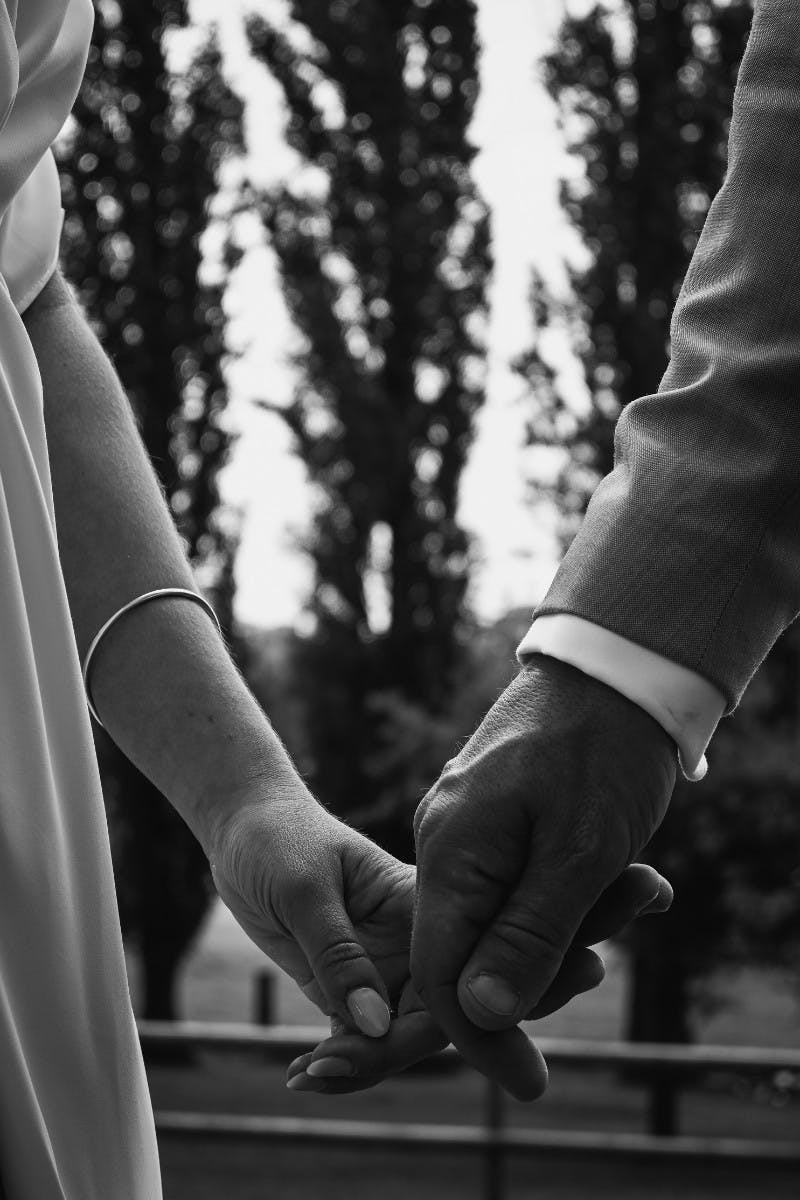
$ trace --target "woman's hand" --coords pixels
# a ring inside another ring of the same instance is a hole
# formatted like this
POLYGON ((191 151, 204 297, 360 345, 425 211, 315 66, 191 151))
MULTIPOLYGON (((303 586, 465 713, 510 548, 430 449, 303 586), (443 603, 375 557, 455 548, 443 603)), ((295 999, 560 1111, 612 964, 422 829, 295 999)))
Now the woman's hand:
MULTIPOLYGON (((322 809, 288 763, 225 788, 216 805, 213 796, 205 796, 204 811, 222 813, 204 841, 218 894, 252 941, 293 978, 304 992, 330 1019, 333 1037, 291 1064, 288 1074, 297 1089, 344 1092, 366 1088, 443 1049, 447 1040, 421 1004, 411 984, 409 965, 416 871, 322 809), (306 1065, 323 1057, 344 1059, 343 1075, 318 1078, 305 1074, 306 1065)), ((618 930, 649 902, 662 907, 670 886, 649 867, 632 866, 601 899, 582 930, 583 942, 598 941, 618 930)), ((534 1015, 543 1015, 601 981, 602 963, 576 939, 576 947, 534 1015)))
POLYGON ((217 827, 207 846, 213 879, 219 895, 251 940, 296 981, 305 995, 342 1028, 359 1029, 370 1038, 381 1038, 389 1029, 390 1009, 397 1006, 408 980, 415 879, 415 869, 396 860, 363 835, 339 821, 318 804, 297 775, 287 770, 251 780, 225 796, 226 816, 217 827))

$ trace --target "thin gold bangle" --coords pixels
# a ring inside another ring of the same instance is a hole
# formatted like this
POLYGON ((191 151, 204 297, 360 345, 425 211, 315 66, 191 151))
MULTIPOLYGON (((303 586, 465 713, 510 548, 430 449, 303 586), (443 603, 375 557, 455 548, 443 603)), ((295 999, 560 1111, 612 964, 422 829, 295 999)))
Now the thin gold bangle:
POLYGON ((101 639, 113 623, 122 615, 131 609, 152 599, 163 596, 181 596, 200 604, 212 617, 221 636, 222 633, 219 620, 212 606, 204 597, 184 588, 163 588, 146 593, 135 598, 119 609, 101 628, 93 640, 86 655, 83 668, 83 680, 88 706, 91 714, 100 727, 105 729, 93 704, 88 679, 91 659, 101 639))

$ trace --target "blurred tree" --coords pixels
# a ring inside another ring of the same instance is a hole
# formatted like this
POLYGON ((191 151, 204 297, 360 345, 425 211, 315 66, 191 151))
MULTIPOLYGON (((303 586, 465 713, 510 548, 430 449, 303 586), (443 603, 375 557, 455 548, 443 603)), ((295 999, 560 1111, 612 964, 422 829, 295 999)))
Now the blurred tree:
POLYGON ((366 765, 382 717, 370 699, 390 686, 405 701, 435 715, 447 706, 465 635, 470 544, 456 517, 459 481, 484 393, 485 287, 490 266, 488 216, 469 171, 475 152, 466 134, 478 92, 475 3, 449 0, 293 0, 290 24, 280 30, 256 16, 246 26, 252 52, 280 84, 288 110, 286 137, 304 169, 289 182, 265 191, 253 190, 246 203, 260 212, 278 263, 287 307, 304 345, 292 358, 300 379, 288 408, 262 402, 287 421, 319 502, 305 549, 314 563, 313 634, 300 640, 294 663, 305 694, 313 785, 322 800, 341 815, 380 799, 382 783, 366 765))
MULTIPOLYGON (((561 206, 585 245, 587 265, 566 268, 572 297, 563 302, 534 274, 532 293, 536 330, 533 348, 515 364, 534 397, 529 443, 563 450, 555 478, 533 483, 533 498, 557 506, 563 552, 576 532, 597 482, 613 468, 613 429, 623 406, 653 391, 668 363, 670 316, 710 203, 724 177, 733 90, 752 15, 752 0, 678 2, 674 0, 622 0, 561 23, 556 51, 543 59, 543 79, 558 108, 570 151, 585 162, 585 175, 561 183, 561 206), (578 411, 551 360, 553 340, 564 339, 582 366, 589 406, 578 411)), ((647 850, 651 860, 672 879, 677 892, 669 915, 637 924, 630 934, 633 971, 628 1033, 637 1040, 682 1041, 690 1037, 690 1016, 719 997, 713 983, 716 968, 748 958, 785 965, 797 963, 800 952, 800 808, 797 804, 800 734, 800 639, 793 629, 780 640, 733 719, 722 723, 713 742, 709 777, 699 786, 678 782, 668 817, 647 850)))
POLYGON ((373 799, 364 811, 351 813, 348 820, 357 827, 368 827, 371 835, 382 844, 404 850, 410 862, 414 857, 412 822, 419 800, 437 779, 446 761, 457 753, 519 670, 515 650, 530 625, 530 607, 510 611, 487 626, 474 626, 454 674, 450 701, 440 712, 432 713, 426 706, 403 697, 395 688, 375 693, 370 698, 371 709, 381 719, 376 738, 364 762, 367 777, 373 779, 380 798, 377 805, 373 799))
MULTIPOLYGON (((363 810, 351 809, 346 820, 357 828, 367 828, 375 840, 413 857, 412 819, 419 798, 438 776, 444 763, 465 741, 519 669, 514 652, 530 624, 530 608, 513 609, 488 626, 476 626, 462 654, 454 680, 452 700, 445 710, 434 714, 424 704, 409 700, 393 689, 373 693, 368 700, 381 722, 364 762, 364 771, 381 790, 378 803, 372 795, 363 810)), ((252 689, 301 770, 309 770, 310 752, 303 710, 302 683, 294 670, 297 636, 292 629, 264 630, 243 628, 242 635, 248 646, 247 678, 252 689)))
MULTIPOLYGON (((71 121, 58 148, 65 214, 62 262, 93 327, 121 377, 140 430, 194 567, 230 641, 236 529, 220 505, 216 482, 233 440, 222 422, 228 397, 221 373, 224 329, 221 285, 200 280, 201 236, 209 223, 209 204, 217 189, 217 173, 226 156, 242 149, 241 105, 224 83, 213 35, 202 45, 184 74, 171 74, 165 61, 165 34, 187 25, 186 5, 178 0, 157 0, 153 3, 99 2, 86 73, 71 121)), ((178 814, 98 728, 95 733, 110 820, 123 934, 137 945, 143 969, 144 992, 141 1015, 149 1019, 175 1018, 174 986, 177 969, 214 893, 205 856, 178 814)))

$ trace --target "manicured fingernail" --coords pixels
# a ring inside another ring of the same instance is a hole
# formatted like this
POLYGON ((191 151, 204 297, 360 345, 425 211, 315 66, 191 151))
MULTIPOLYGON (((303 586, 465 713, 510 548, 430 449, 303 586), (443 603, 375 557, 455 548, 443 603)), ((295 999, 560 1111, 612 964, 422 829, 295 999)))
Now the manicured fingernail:
POLYGON ((355 1022, 361 1031, 369 1036, 380 1037, 388 1032, 391 1020, 389 1009, 378 993, 370 988, 365 987, 356 989, 347 996, 347 1006, 355 1022))
POLYGON ((301 1072, 290 1079, 286 1082, 286 1087, 291 1090, 314 1090, 309 1086, 310 1082, 305 1072, 301 1072))
POLYGON ((511 1016, 517 1009, 520 999, 520 994, 504 980, 488 973, 481 973, 467 981, 467 986, 474 997, 483 1007, 499 1016, 511 1016))
POLYGON ((302 1063, 304 1058, 307 1056, 307 1053, 299 1056, 288 1065, 287 1071, 291 1071, 302 1063))
POLYGON ((306 1073, 312 1077, 334 1077, 349 1076, 354 1073, 351 1063, 347 1060, 337 1057, 325 1057, 310 1063, 306 1069, 306 1073))

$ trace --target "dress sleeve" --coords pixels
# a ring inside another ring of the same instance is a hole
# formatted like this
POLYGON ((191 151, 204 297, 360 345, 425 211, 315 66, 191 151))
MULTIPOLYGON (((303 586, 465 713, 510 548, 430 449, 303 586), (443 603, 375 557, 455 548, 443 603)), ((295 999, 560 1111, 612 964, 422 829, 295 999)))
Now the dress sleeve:
POLYGON ((88 57, 95 14, 93 0, 0 0, 0 287, 4 286, 20 314, 39 293, 57 264, 63 216, 58 172, 51 148, 67 118, 78 93, 88 57))
POLYGON ((52 151, 48 149, 7 208, 0 222, 0 271, 17 311, 21 314, 37 296, 57 266, 64 213, 61 204, 59 176, 52 151))

